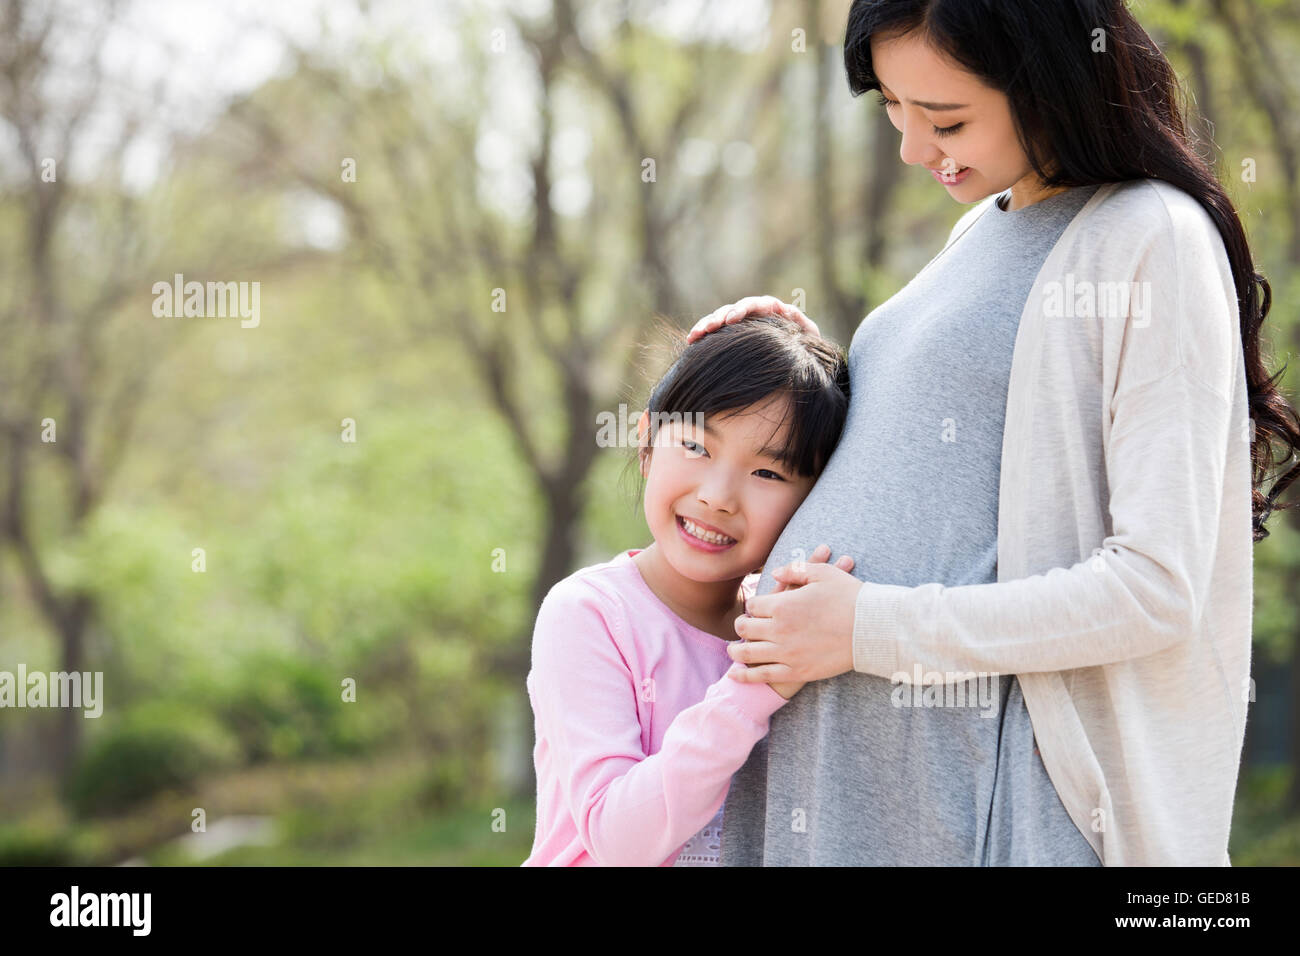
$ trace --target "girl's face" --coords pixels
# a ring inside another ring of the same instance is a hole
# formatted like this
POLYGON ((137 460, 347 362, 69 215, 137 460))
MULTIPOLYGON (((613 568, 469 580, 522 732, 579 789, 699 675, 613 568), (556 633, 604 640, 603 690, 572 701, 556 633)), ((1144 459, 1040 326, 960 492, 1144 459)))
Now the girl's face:
POLYGON ((642 470, 646 478, 645 513, 648 526, 665 559, 683 577, 704 583, 736 580, 763 566, 780 533, 815 483, 815 478, 797 475, 790 467, 773 459, 764 448, 780 448, 789 424, 782 421, 789 399, 777 395, 728 417, 707 416, 702 429, 697 429, 695 416, 683 416, 687 421, 662 424, 648 462, 643 459, 642 470), (720 545, 699 540, 687 530, 683 519, 726 536, 727 541, 720 545))
POLYGON ((871 39, 872 62, 890 120, 903 133, 900 154, 903 163, 924 165, 958 202, 969 204, 1009 188, 1013 189, 1013 209, 1043 197, 1041 184, 1019 142, 1007 97, 942 55, 923 40, 907 35, 871 39))

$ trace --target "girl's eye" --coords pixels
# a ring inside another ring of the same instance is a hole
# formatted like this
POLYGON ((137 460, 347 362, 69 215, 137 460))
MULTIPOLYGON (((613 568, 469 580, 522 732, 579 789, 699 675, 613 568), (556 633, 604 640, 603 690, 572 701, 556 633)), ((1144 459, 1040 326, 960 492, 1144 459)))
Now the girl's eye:
MULTIPOLYGON (((701 446, 690 440, 682 438, 681 443, 688 453, 692 453, 696 449, 698 449, 698 454, 707 454, 701 446)), ((760 469, 755 473, 767 473, 777 480, 781 481, 785 481, 784 477, 768 469, 760 469)))
MULTIPOLYGON (((951 136, 960 131, 965 123, 958 123, 949 127, 941 128, 936 126, 932 127, 935 134, 941 137, 951 136)), ((888 110, 899 105, 897 101, 890 100, 877 90, 878 102, 888 110)))

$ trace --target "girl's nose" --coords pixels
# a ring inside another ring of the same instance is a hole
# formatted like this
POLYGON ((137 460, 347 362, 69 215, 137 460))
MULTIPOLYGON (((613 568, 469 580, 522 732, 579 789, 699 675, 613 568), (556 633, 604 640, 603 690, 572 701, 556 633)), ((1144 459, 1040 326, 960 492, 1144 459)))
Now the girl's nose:
POLYGON ((736 510, 735 495, 730 482, 720 477, 700 485, 697 491, 697 498, 702 504, 712 510, 730 514, 736 510))

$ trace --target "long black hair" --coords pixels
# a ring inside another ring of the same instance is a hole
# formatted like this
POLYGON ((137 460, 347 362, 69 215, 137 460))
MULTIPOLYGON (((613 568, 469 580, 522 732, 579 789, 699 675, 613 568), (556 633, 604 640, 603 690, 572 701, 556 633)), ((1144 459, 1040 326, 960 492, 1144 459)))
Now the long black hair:
POLYGON ((1300 443, 1300 417, 1276 385, 1286 366, 1271 377, 1260 355, 1260 328, 1271 307, 1271 286, 1255 269, 1245 233, 1234 207, 1210 165, 1198 155, 1188 137, 1179 101, 1183 94, 1173 67, 1120 0, 854 0, 848 18, 843 56, 852 95, 881 89, 872 67, 871 36, 914 34, 1007 96, 1023 148, 1035 173, 1047 187, 1071 187, 1150 178, 1163 180, 1193 196, 1211 216, 1225 244, 1237 294, 1248 394, 1248 412, 1256 426, 1251 448, 1253 537, 1256 543, 1269 535, 1264 525, 1271 512, 1295 506, 1275 499, 1300 476, 1300 463, 1284 471, 1266 496, 1261 489, 1276 465, 1288 465, 1300 443), (1096 29, 1104 30, 1105 56, 1092 50, 1096 29))
POLYGON ((785 419, 790 423, 780 455, 785 466, 802 476, 817 478, 837 445, 846 419, 850 395, 847 357, 842 347, 807 331, 782 316, 761 313, 718 329, 687 345, 682 331, 661 324, 661 330, 675 342, 675 360, 652 389, 646 407, 649 419, 648 441, 637 450, 637 462, 645 462, 651 454, 659 426, 669 420, 692 421, 696 416, 728 418, 771 397, 785 396, 789 399, 785 419))

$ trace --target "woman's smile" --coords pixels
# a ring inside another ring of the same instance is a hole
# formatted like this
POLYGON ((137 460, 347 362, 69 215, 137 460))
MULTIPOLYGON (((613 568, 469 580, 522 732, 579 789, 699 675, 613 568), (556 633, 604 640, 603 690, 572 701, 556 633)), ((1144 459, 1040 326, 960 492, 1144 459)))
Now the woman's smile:
POLYGON ((947 185, 953 185, 961 183, 967 176, 972 167, 963 166, 961 167, 947 167, 939 169, 928 169, 938 182, 947 185))

